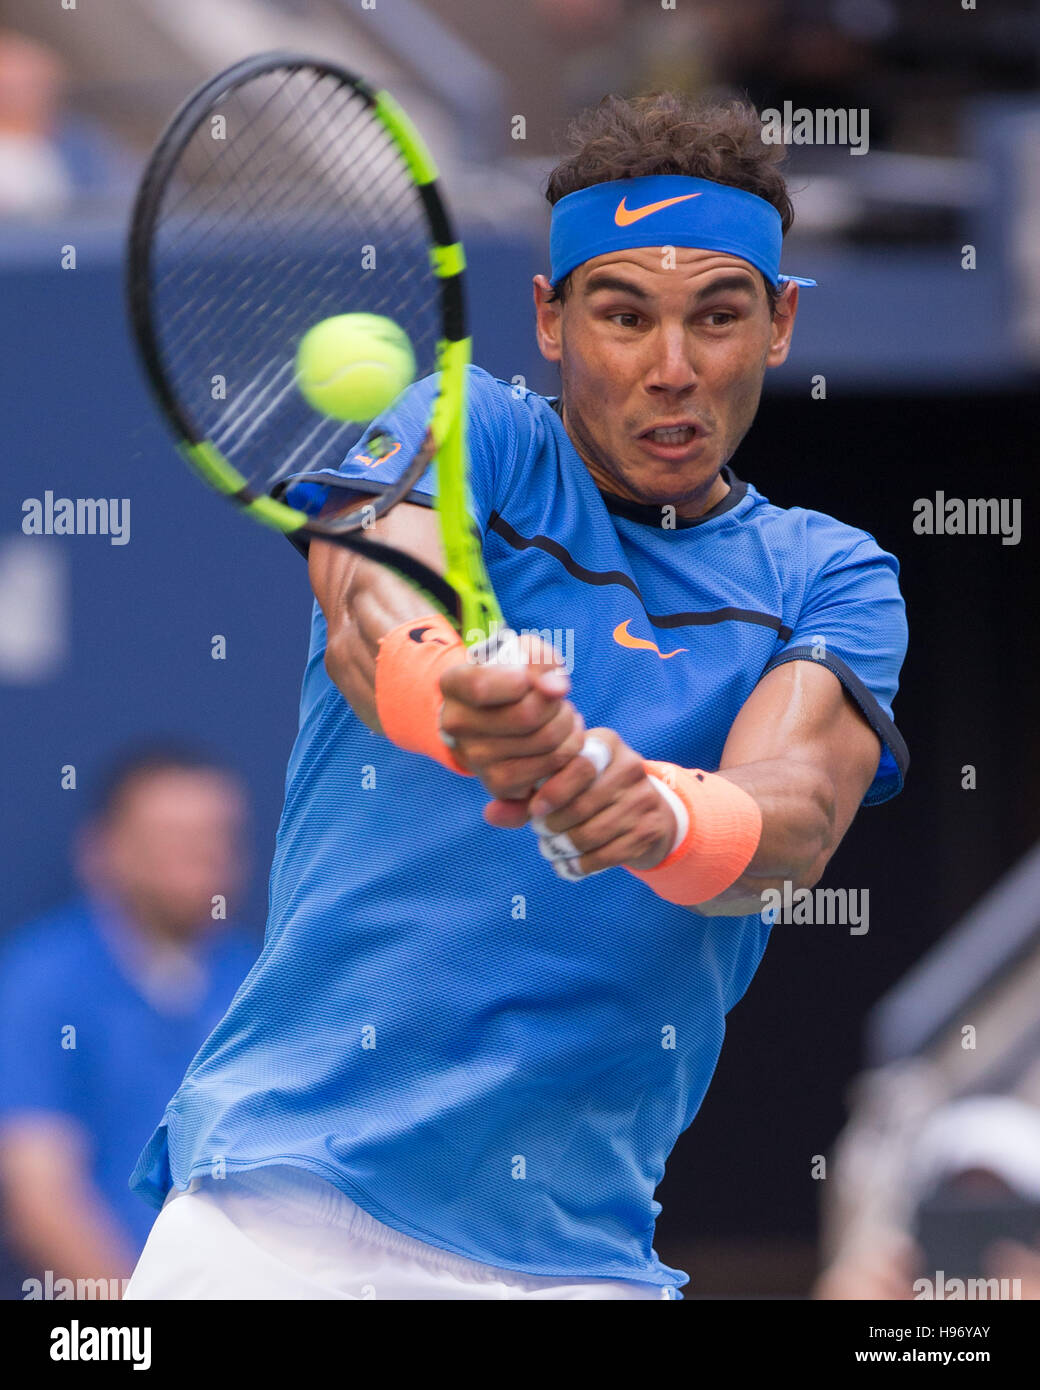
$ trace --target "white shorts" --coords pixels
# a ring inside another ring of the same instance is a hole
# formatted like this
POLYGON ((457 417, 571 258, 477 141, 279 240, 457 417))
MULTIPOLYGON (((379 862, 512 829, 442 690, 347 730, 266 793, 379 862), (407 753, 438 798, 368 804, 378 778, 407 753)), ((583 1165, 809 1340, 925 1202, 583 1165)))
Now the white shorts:
POLYGON ((535 1276, 484 1265, 419 1241, 375 1220, 332 1184, 298 1167, 272 1166, 217 1179, 193 1179, 187 1191, 171 1190, 151 1231, 124 1297, 131 1300, 241 1300, 640 1299, 671 1300, 678 1295, 671 1289, 641 1282, 606 1279, 535 1276))

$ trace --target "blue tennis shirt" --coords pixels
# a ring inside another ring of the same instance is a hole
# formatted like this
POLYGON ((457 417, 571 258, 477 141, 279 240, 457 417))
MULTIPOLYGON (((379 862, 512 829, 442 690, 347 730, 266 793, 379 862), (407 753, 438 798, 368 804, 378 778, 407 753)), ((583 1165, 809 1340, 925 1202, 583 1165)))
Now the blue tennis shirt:
MULTIPOLYGON (((222 1021, 196 1056, 138 1163, 131 1182, 156 1205, 197 1175, 291 1163, 326 1178, 378 1220, 419 1240, 493 1266, 539 1275, 635 1279, 677 1290, 688 1276, 663 1264, 653 1249, 657 1188, 676 1139, 695 1117, 718 1061, 728 1012, 747 990, 770 935, 760 916, 712 919, 666 902, 620 867, 575 884, 557 878, 529 830, 495 830, 480 815, 488 797, 481 785, 369 732, 324 671, 327 627, 317 604, 272 873, 265 947, 222 1021)), ((572 699, 589 726, 608 725, 644 756, 714 770, 736 714, 766 672, 784 661, 815 658, 834 672, 883 742, 879 765, 865 802, 882 802, 900 790, 907 753, 890 715, 907 636, 896 561, 867 534, 814 511, 777 508, 727 469, 730 494, 706 516, 662 528, 660 508, 628 503, 597 490, 550 401, 469 369, 473 504, 492 583, 514 629, 555 632, 572 669, 572 699)), ((435 381, 417 382, 352 452, 335 475, 308 475, 295 501, 335 484, 371 494, 391 482, 420 439, 435 381)), ((428 471, 408 498, 430 506, 436 482, 428 471)))

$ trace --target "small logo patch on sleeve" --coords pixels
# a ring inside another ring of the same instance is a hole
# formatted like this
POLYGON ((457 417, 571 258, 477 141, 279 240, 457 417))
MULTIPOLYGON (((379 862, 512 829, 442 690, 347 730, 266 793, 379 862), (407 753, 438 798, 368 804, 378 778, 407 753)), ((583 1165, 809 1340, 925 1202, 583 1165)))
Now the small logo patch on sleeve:
POLYGON ((375 434, 367 444, 367 453, 360 453, 354 456, 354 461, 367 467, 374 468, 395 455, 401 449, 401 443, 383 434, 375 434))

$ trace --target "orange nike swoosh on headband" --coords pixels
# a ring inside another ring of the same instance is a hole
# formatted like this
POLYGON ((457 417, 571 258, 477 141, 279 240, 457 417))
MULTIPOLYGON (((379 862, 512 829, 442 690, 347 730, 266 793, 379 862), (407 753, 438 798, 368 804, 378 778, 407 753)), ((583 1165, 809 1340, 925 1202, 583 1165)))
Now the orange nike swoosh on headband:
POLYGON ((624 196, 615 211, 614 220, 617 226, 623 227, 628 226, 648 216, 665 208, 686 200, 700 196, 700 192, 662 200, 633 210, 628 210, 624 196))
POLYGON ((667 659, 688 649, 682 648, 664 654, 657 645, 652 641, 632 635, 626 630, 631 619, 627 619, 615 628, 613 632, 613 637, 616 642, 623 647, 634 649, 644 649, 653 651, 662 659, 667 659))

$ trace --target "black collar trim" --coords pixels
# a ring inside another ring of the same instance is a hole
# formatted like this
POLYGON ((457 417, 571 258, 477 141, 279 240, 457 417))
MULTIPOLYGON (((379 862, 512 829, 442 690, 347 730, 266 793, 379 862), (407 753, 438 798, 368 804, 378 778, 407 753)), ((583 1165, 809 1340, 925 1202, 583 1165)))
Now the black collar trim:
POLYGON ((638 586, 632 577, 620 571, 593 571, 582 565, 557 541, 542 534, 527 536, 520 533, 496 512, 492 512, 487 529, 494 532, 515 550, 537 549, 557 560, 572 577, 582 583, 593 587, 620 586, 632 593, 641 605, 649 623, 655 628, 668 629, 690 626, 708 626, 730 621, 736 621, 762 626, 776 631, 781 641, 789 642, 793 631, 779 617, 758 611, 729 607, 708 611, 685 611, 667 614, 654 614, 648 610, 638 586))

